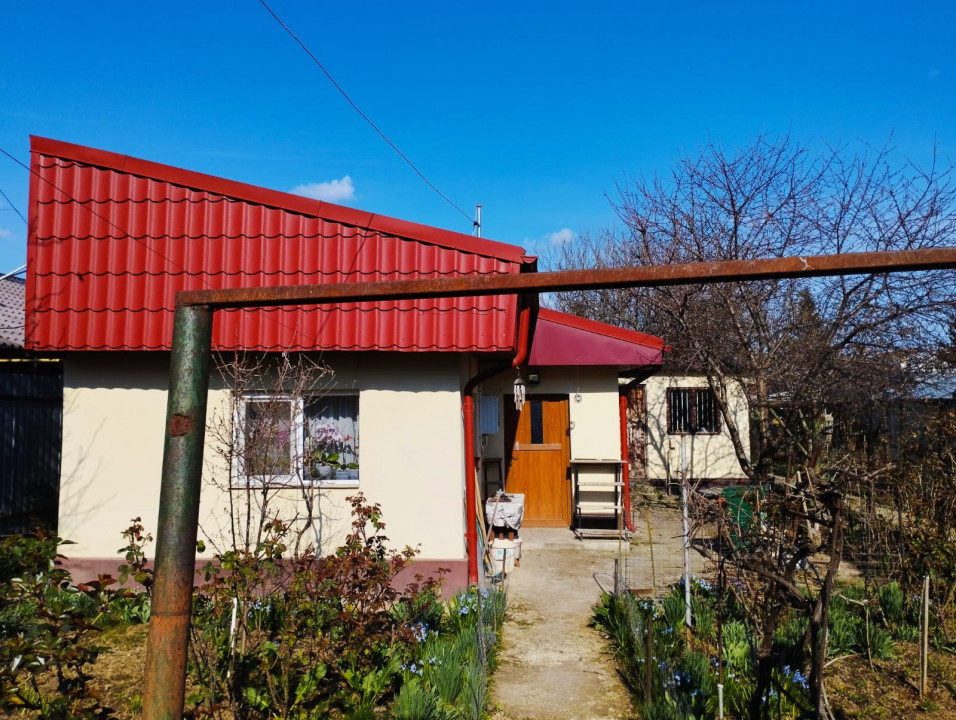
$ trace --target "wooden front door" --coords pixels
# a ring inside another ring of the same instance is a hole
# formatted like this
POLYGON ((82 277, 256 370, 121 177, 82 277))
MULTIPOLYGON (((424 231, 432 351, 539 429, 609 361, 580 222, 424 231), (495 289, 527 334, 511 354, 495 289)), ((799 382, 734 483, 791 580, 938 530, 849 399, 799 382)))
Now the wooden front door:
POLYGON ((523 525, 530 527, 569 527, 571 523, 571 489, 568 474, 570 455, 568 398, 537 396, 525 403, 519 415, 516 411, 506 412, 505 427, 506 447, 511 447, 506 480, 506 492, 525 494, 525 509, 523 525))

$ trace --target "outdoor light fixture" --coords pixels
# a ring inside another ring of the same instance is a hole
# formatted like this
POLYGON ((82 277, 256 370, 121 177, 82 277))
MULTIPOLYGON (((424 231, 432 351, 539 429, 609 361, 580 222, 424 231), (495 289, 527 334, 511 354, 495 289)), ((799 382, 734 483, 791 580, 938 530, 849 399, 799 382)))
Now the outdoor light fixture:
POLYGON ((529 373, 527 381, 529 386, 533 387, 537 386, 540 382, 540 378, 539 374, 535 373, 529 373))

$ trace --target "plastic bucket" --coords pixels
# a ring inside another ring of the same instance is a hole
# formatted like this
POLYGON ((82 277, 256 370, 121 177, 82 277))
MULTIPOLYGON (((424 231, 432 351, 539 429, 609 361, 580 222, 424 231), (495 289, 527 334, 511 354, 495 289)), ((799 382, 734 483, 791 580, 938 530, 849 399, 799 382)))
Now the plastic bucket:
POLYGON ((491 547, 492 566, 495 572, 503 571, 506 574, 512 572, 515 566, 516 554, 516 542, 511 540, 497 539, 492 542, 491 547))

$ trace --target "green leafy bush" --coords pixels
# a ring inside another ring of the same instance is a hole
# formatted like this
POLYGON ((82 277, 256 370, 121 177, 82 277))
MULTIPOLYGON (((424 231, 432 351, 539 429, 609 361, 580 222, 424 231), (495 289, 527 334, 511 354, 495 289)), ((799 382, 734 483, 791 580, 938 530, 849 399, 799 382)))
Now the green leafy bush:
POLYGON ((403 590, 395 589, 395 578, 414 558, 414 550, 388 551, 380 509, 359 495, 351 498, 353 525, 342 547, 326 558, 307 554, 287 559, 286 526, 278 521, 268 525, 261 541, 253 549, 221 552, 206 569, 208 582, 194 594, 190 673, 196 690, 189 696, 192 716, 206 716, 226 707, 237 718, 377 717, 390 702, 397 717, 478 718, 487 704, 486 674, 492 664, 504 607, 504 595, 474 590, 458 595, 446 606, 440 601, 440 580, 417 579, 403 590))
POLYGON ((0 706, 5 710, 32 710, 41 718, 93 717, 103 711, 90 687, 90 669, 101 649, 88 639, 105 610, 108 597, 104 590, 113 580, 106 578, 80 586, 73 585, 71 576, 61 565, 60 547, 65 542, 57 536, 38 531, 35 535, 9 537, 0 541, 0 657, 0 706))

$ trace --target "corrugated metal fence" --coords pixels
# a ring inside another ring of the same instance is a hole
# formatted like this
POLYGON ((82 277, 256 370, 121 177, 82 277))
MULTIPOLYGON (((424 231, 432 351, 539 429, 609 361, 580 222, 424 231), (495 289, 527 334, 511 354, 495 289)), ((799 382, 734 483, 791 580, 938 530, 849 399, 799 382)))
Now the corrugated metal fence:
POLYGON ((24 362, 0 362, 0 535, 27 533, 39 526, 55 531, 57 526, 62 437, 63 381, 60 362, 24 362))

